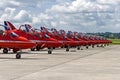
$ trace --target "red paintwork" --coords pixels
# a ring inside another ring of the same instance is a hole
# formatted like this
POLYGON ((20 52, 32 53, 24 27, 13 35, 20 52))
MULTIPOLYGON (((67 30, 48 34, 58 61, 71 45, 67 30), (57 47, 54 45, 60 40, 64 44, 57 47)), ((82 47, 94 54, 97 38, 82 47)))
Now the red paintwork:
POLYGON ((11 30, 9 31, 5 31, 4 34, 0 34, 0 48, 5 48, 16 49, 20 50, 18 49, 26 49, 31 48, 35 46, 35 43, 34 43, 30 41, 24 37, 20 36, 15 37, 11 36, 11 33, 13 33, 11 30))
POLYGON ((60 34, 55 28, 55 31, 50 32, 50 31, 46 29, 48 28, 42 27, 41 27, 43 32, 47 34, 51 37, 56 39, 63 43, 62 47, 63 45, 64 47, 68 46, 72 46, 70 47, 77 46, 78 46, 78 42, 75 41, 69 38, 63 34, 60 34))
POLYGON ((61 46, 62 44, 62 43, 55 39, 51 38, 52 37, 47 38, 43 37, 46 35, 41 32, 37 32, 34 30, 32 30, 32 28, 30 25, 26 24, 25 25, 29 28, 31 28, 30 31, 30 32, 25 31, 27 30, 21 30, 21 26, 22 27, 26 27, 24 25, 20 26, 19 30, 18 28, 17 30, 14 26, 15 25, 11 25, 13 24, 7 21, 9 23, 7 24, 11 24, 9 26, 12 30, 14 32, 22 36, 27 38, 29 40, 33 41, 37 43, 37 47, 38 46, 41 48, 50 48, 51 47, 56 48, 61 46))
POLYGON ((52 47, 57 48, 55 47, 66 46, 64 47, 68 46, 72 46, 70 47, 74 46, 78 46, 82 45, 83 46, 88 45, 103 44, 107 44, 112 42, 108 40, 95 39, 97 38, 93 37, 93 38, 86 36, 88 37, 84 36, 76 35, 75 34, 71 36, 66 36, 66 32, 65 34, 64 30, 57 31, 56 29, 53 29, 53 31, 49 31, 47 28, 43 27, 41 27, 41 31, 37 31, 33 29, 32 28, 30 25, 26 24, 24 25, 28 25, 27 26, 30 31, 28 32, 25 30, 21 30, 21 27, 18 29, 15 28, 14 25, 13 25, 9 22, 7 21, 9 25, 9 26, 12 30, 14 32, 20 35, 21 36, 22 36, 28 39, 29 40, 33 41, 37 43, 37 47, 38 46, 41 48, 48 48, 52 47), (45 35, 50 36, 46 38, 45 36, 47 36, 45 35))

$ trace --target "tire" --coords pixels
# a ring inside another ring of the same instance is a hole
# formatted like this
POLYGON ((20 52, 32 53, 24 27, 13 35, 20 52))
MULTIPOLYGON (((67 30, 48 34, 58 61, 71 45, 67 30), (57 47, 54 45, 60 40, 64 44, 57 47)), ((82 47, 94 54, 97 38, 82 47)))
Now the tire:
POLYGON ((87 49, 90 47, 86 46, 86 50, 87 49))
POLYGON ((21 54, 16 54, 16 59, 20 59, 21 58, 21 54))
POLYGON ((4 50, 3 48, 3 53, 8 53, 8 49, 6 47, 4 50))
POLYGON ((66 48, 67 53, 69 50, 69 48, 66 48))
POLYGON ((55 47, 52 48, 55 49, 55 47))
POLYGON ((64 48, 62 45, 61 48, 64 48))
POLYGON ((79 47, 78 45, 77 50, 80 50, 80 46, 79 47))
POLYGON ((52 51, 50 50, 49 49, 48 54, 52 54, 52 51))

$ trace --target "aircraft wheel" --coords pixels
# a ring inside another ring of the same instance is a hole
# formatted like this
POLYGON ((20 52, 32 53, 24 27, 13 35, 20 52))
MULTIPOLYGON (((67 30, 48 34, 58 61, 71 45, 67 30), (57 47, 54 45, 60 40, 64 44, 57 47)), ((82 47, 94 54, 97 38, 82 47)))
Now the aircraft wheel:
POLYGON ((88 49, 89 48, 87 44, 86 49, 88 49))
POLYGON ((69 51, 69 48, 66 48, 66 51, 69 51))
POLYGON ((80 46, 79 47, 78 45, 77 50, 80 50, 80 46))
POLYGON ((55 47, 52 48, 55 49, 55 47))
POLYGON ((64 48, 62 45, 61 48, 64 48))
POLYGON ((3 53, 8 53, 8 49, 6 47, 4 50, 3 48, 3 53))
POLYGON ((50 50, 49 49, 48 54, 52 54, 52 51, 50 50))
POLYGON ((21 54, 19 53, 16 54, 16 59, 20 59, 21 58, 21 54))

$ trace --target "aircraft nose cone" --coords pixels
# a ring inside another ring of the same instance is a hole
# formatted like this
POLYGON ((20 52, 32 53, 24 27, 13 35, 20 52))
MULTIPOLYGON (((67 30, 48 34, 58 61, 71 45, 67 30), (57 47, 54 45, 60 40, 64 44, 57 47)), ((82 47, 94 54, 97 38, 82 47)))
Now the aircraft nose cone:
POLYGON ((30 41, 28 39, 23 37, 19 36, 17 39, 21 41, 30 41))
POLYGON ((17 39, 19 41, 23 42, 24 44, 23 43, 22 48, 26 48, 27 49, 28 48, 32 48, 36 46, 36 43, 31 41, 24 37, 19 36, 17 39))

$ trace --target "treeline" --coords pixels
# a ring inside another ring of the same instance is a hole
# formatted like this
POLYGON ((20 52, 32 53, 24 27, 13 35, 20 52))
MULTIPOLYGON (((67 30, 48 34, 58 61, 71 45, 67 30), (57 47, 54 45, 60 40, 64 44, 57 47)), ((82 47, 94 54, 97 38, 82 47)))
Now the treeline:
POLYGON ((120 33, 114 33, 110 32, 106 32, 104 33, 86 33, 89 34, 96 35, 106 37, 104 38, 116 39, 120 39, 120 33))

